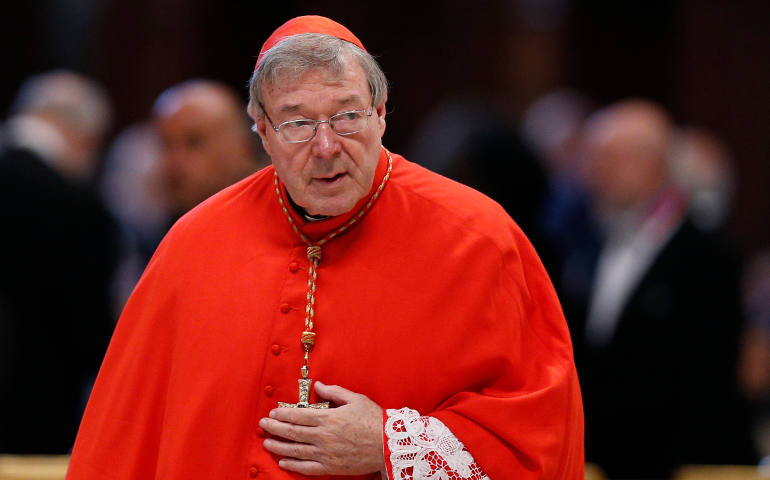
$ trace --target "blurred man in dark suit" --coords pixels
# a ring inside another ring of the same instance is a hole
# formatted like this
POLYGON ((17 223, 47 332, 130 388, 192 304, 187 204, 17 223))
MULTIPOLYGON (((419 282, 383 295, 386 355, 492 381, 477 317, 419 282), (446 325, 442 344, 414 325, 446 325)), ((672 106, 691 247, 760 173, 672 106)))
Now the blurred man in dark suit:
POLYGON ((11 116, 2 129, 3 141, 0 147, 0 245, 0 453, 66 453, 71 449, 90 386, 101 362, 112 328, 108 286, 116 260, 116 233, 112 222, 88 184, 95 167, 101 142, 110 122, 110 106, 104 91, 90 80, 70 72, 53 72, 32 78, 22 86, 11 116))
POLYGON ((586 412, 586 459, 600 464, 611 478, 666 478, 677 465, 692 463, 742 463, 753 461, 744 420, 740 416, 735 377, 738 339, 742 319, 739 292, 739 271, 737 259, 719 238, 698 229, 689 218, 686 199, 669 185, 667 169, 667 158, 672 127, 668 114, 658 106, 642 100, 630 100, 606 107, 589 118, 585 131, 589 189, 605 241, 593 261, 594 270, 590 295, 576 303, 569 297, 564 299, 573 328, 586 412))

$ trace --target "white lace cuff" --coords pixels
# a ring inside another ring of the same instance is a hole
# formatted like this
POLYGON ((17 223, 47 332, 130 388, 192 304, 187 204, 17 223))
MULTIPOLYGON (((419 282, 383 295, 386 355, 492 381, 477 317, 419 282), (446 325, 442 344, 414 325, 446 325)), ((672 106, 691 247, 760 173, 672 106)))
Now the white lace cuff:
POLYGON ((405 407, 399 410, 391 409, 386 410, 385 433, 390 454, 388 459, 392 468, 392 480, 490 480, 476 462, 471 454, 445 424, 435 417, 420 416, 419 412, 405 407))

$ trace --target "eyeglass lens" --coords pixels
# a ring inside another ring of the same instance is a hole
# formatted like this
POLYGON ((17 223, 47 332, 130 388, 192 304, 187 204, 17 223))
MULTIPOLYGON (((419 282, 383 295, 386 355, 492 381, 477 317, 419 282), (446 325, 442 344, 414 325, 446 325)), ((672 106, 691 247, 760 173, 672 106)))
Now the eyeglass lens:
POLYGON ((334 115, 327 120, 319 121, 307 120, 306 119, 286 122, 278 126, 279 133, 285 141, 296 142, 308 141, 314 137, 319 124, 324 123, 328 123, 334 132, 340 135, 349 135, 357 132, 365 128, 367 119, 372 114, 364 110, 356 111, 344 112, 334 115))

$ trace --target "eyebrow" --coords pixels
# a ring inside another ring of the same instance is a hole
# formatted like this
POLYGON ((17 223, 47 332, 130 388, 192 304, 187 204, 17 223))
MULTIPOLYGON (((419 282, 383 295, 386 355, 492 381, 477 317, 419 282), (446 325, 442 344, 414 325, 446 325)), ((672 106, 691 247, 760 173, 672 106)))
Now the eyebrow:
POLYGON ((354 94, 347 97, 345 97, 341 99, 336 102, 340 105, 347 105, 359 102, 361 101, 361 99, 358 95, 354 94))
POLYGON ((301 109, 301 105, 285 105, 281 107, 280 112, 285 113, 294 113, 300 110, 301 109))

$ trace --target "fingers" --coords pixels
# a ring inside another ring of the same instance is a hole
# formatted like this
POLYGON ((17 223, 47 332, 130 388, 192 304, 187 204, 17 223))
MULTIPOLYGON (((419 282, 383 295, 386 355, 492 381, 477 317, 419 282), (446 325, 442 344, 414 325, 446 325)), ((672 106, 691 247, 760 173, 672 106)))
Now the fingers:
POLYGON ((327 411, 319 409, 303 408, 275 408, 269 412, 269 417, 276 420, 297 425, 312 426, 318 426, 322 424, 327 411))
POLYGON ((313 443, 317 438, 317 434, 314 427, 301 425, 269 418, 262 418, 259 423, 260 427, 272 435, 296 442, 305 443, 313 443))
POLYGON ((292 458, 283 458, 278 463, 279 467, 283 469, 300 473, 306 475, 326 475, 330 473, 326 466, 316 461, 300 460, 292 458))
POLYGON ((382 440, 382 408, 367 397, 338 386, 328 386, 316 381, 316 391, 318 395, 333 401, 341 408, 325 409, 277 408, 270 411, 269 418, 260 419, 260 426, 272 437, 263 441, 265 450, 280 457, 279 464, 281 468, 306 475, 352 474, 365 474, 381 470, 384 464, 382 440))
POLYGON ((265 450, 283 457, 302 460, 311 460, 316 458, 318 454, 318 449, 316 446, 302 443, 290 442, 286 442, 276 439, 265 439, 263 443, 265 450))
POLYGON ((319 396, 340 406, 351 403, 361 396, 361 395, 336 385, 326 385, 319 381, 315 381, 315 391, 319 396))

